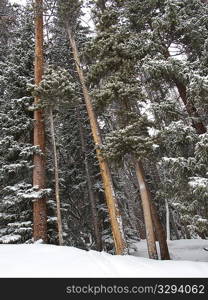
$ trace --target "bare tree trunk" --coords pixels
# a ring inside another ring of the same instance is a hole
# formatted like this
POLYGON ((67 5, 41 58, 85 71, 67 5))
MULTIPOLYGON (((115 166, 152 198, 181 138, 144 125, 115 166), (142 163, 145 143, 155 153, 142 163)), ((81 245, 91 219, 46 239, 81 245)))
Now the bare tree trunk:
POLYGON ((107 160, 101 156, 101 151, 102 141, 99 127, 92 104, 91 98, 87 89, 83 72, 81 68, 80 60, 78 51, 75 40, 71 31, 67 23, 66 27, 76 66, 82 88, 83 93, 88 114, 90 122, 93 137, 96 148, 96 153, 100 168, 104 189, 107 204, 109 212, 110 219, 114 241, 115 242, 116 254, 125 254, 127 253, 125 237, 124 235, 122 221, 120 213, 118 206, 117 200, 114 193, 111 175, 107 160))
MULTIPOLYGON (((152 217, 156 235, 158 242, 159 240, 160 251, 160 255, 162 260, 170 260, 170 257, 167 242, 166 238, 166 234, 161 221, 155 204, 152 198, 150 190, 148 188, 150 202, 151 208, 152 217)), ((160 177, 157 168, 154 168, 154 172, 155 176, 154 180, 157 184, 158 183, 160 182, 160 177)), ((153 169, 151 172, 153 173, 153 169)))
MULTIPOLYGON (((45 187, 45 156, 44 158, 45 150, 45 139, 43 111, 41 110, 36 110, 34 113, 34 146, 38 146, 42 152, 42 154, 34 154, 33 184, 33 186, 37 186, 39 190, 44 189, 45 187)), ((38 85, 42 79, 43 71, 43 0, 36 0, 35 5, 35 84, 38 85)), ((35 241, 41 239, 45 242, 47 242, 47 214, 46 201, 45 197, 40 199, 36 199, 33 203, 33 237, 35 241)), ((35 105, 39 103, 40 99, 39 97, 35 97, 34 101, 35 105)))
POLYGON ((53 110, 51 106, 49 108, 50 130, 51 132, 52 145, 53 149, 54 165, 55 184, 55 189, 56 203, 57 215, 57 219, 58 235, 59 245, 63 245, 64 244, 63 237, 62 223, 61 210, 60 198, 59 181, 59 172, 58 161, 56 143, 54 126, 53 111, 53 110))
POLYGON ((166 238, 165 232, 161 223, 160 219, 158 215, 157 210, 154 203, 151 198, 150 192, 149 191, 150 198, 151 212, 154 225, 156 233, 157 238, 159 242, 161 259, 164 260, 170 260, 170 257, 167 243, 166 238))
POLYGON ((92 184, 90 170, 86 153, 86 144, 84 135, 83 128, 80 118, 80 112, 78 108, 77 110, 77 114, 79 126, 80 135, 82 147, 83 156, 84 160, 85 170, 87 182, 89 198, 91 206, 92 215, 93 225, 96 242, 96 248, 98 251, 102 251, 102 244, 101 233, 99 227, 99 223, 97 211, 97 205, 95 195, 93 191, 93 186, 92 184))
POLYGON ((148 188, 145 180, 144 171, 143 167, 142 162, 135 159, 134 161, 135 163, 135 168, 139 186, 142 203, 145 223, 146 235, 147 244, 149 256, 152 259, 158 259, 158 257, 155 239, 153 224, 152 219, 150 202, 148 188))
POLYGON ((169 205, 167 199, 165 200, 166 214, 166 231, 167 241, 171 240, 170 239, 170 218, 169 205))

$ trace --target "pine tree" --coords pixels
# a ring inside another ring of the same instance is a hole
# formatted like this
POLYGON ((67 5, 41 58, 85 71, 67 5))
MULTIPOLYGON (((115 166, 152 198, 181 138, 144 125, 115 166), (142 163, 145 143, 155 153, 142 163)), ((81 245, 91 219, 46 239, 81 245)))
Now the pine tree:
MULTIPOLYGON (((121 160, 125 160, 126 154, 130 155, 135 167, 140 190, 144 213, 149 252, 150 258, 157 258, 154 230, 151 212, 150 196, 145 179, 141 158, 142 160, 150 150, 151 153, 152 142, 150 137, 148 137, 147 127, 151 125, 149 121, 142 117, 139 107, 144 99, 140 82, 136 77, 137 72, 135 65, 134 50, 131 43, 131 36, 125 22, 121 22, 123 15, 116 2, 112 1, 111 5, 109 4, 103 11, 103 6, 97 5, 100 11, 95 10, 98 35, 87 51, 94 56, 96 63, 92 64, 89 80, 94 86, 93 96, 96 101, 95 104, 102 117, 104 109, 112 109, 111 113, 116 121, 116 125, 117 129, 107 135, 105 148, 104 152, 110 157, 117 161, 121 160), (141 102, 137 101, 139 95, 141 102)), ((159 221, 156 217, 154 221, 159 221)))
MULTIPOLYGON (((59 163, 59 176, 61 200, 61 208, 63 228, 64 243, 85 249, 94 249, 101 250, 101 233, 100 226, 102 222, 101 218, 97 219, 97 224, 94 223, 94 216, 101 211, 100 201, 102 201, 102 191, 100 191, 100 177, 94 151, 94 147, 91 138, 90 128, 85 111, 81 89, 77 79, 75 64, 72 56, 67 35, 63 25, 63 20, 58 18, 57 11, 57 7, 49 5, 47 15, 53 17, 53 23, 46 23, 49 38, 47 44, 46 57, 47 65, 51 65, 54 72, 57 68, 61 67, 63 74, 68 73, 71 82, 76 83, 76 88, 72 97, 72 95, 63 101, 60 101, 53 96, 58 94, 56 90, 51 98, 58 104, 54 106, 54 124, 56 133, 57 155, 59 163), (85 147, 82 146, 84 141, 85 147)), ((51 135, 48 129, 48 115, 46 110, 45 121, 46 119, 46 129, 47 171, 47 185, 54 189, 53 167, 51 139, 51 135)), ((48 201, 49 209, 48 230, 50 237, 50 242, 56 243, 56 218, 54 218, 56 207, 52 196, 48 201)), ((79 38, 79 49, 86 39, 85 33, 86 29, 81 26, 76 34, 79 38)), ((50 95, 51 80, 48 84, 48 92, 50 95)), ((62 78, 61 72, 59 77, 62 78)))
MULTIPOLYGON (((44 125, 43 112, 40 108, 34 111, 34 120, 35 118, 34 127, 34 146, 38 146, 42 154, 35 154, 34 157, 33 182, 33 186, 36 187, 40 191, 45 188, 45 132, 44 125)), ((38 85, 42 79, 43 71, 43 0, 36 0, 35 5, 35 84, 38 85)), ((47 218, 46 199, 40 196, 40 198, 35 200, 33 204, 33 222, 34 230, 33 234, 34 240, 42 240, 47 243, 47 218)), ((40 101, 40 97, 35 97, 34 102, 36 106, 40 101)))
POLYGON ((1 111, 0 118, 1 130, 0 137, 1 141, 0 146, 0 151, 1 155, 0 162, 0 188, 1 192, 0 211, 0 243, 19 243, 30 242, 32 238, 32 200, 36 193, 32 186, 32 169, 33 165, 32 160, 33 153, 38 150, 32 144, 32 136, 33 120, 31 112, 28 109, 32 102, 32 98, 27 88, 27 83, 33 81, 33 64, 34 56, 33 52, 34 40, 34 32, 31 13, 19 6, 15 6, 15 11, 19 12, 10 15, 15 18, 14 32, 10 37, 10 44, 9 51, 0 62, 1 76, 1 88, 0 101, 1 111))
POLYGON ((8 0, 2 0, 0 4, 0 38, 1 42, 0 49, 0 60, 3 61, 4 61, 7 55, 9 50, 9 45, 8 47, 9 41, 13 35, 11 29, 14 28, 15 18, 16 13, 15 11, 15 7, 12 7, 8 0))
POLYGON ((117 255, 118 254, 124 254, 126 251, 125 239, 122 226, 122 222, 117 202, 114 193, 113 189, 113 185, 109 168, 108 164, 106 160, 100 156, 100 149, 102 145, 102 141, 99 130, 99 126, 92 106, 92 101, 89 92, 85 83, 85 79, 81 64, 77 47, 74 36, 74 25, 76 25, 76 19, 79 14, 79 8, 81 3, 78 1, 74 1, 74 3, 71 3, 70 10, 67 10, 67 3, 65 2, 62 3, 62 13, 65 12, 64 21, 65 19, 65 24, 73 54, 79 78, 82 89, 91 127, 93 137, 96 148, 97 157, 99 162, 104 188, 107 204, 109 211, 110 218, 115 245, 117 255))
POLYGON ((142 71, 149 79, 152 78, 166 82, 177 89, 177 92, 181 99, 186 110, 188 119, 192 122, 192 125, 198 134, 202 134, 206 132, 206 127, 203 120, 204 113, 198 105, 196 98, 192 95, 191 91, 193 83, 193 77, 197 76, 197 59, 201 56, 206 38, 206 30, 207 24, 203 21, 206 14, 206 10, 204 10, 204 6, 199 0, 185 1, 173 1, 146 1, 141 5, 140 1, 125 1, 128 8, 128 16, 131 23, 131 28, 137 35, 140 40, 138 44, 138 57, 141 62, 142 71), (184 58, 182 62, 181 60, 178 54, 183 55, 184 58), (148 43, 141 43, 141 39, 148 41, 148 43), (195 30, 197 25, 198 31, 195 30), (196 26, 194 24, 197 22, 196 26))
POLYGON ((138 41, 135 54, 141 71, 141 75, 155 120, 157 125, 157 129, 161 132, 161 139, 160 148, 155 150, 158 156, 163 155, 164 159, 158 163, 159 167, 159 173, 162 179, 163 184, 157 192, 158 198, 163 197, 167 197, 172 210, 178 209, 182 215, 180 221, 182 224, 181 228, 185 227, 187 237, 191 235, 188 229, 192 229, 192 236, 194 233, 192 223, 194 212, 198 215, 194 205, 190 205, 189 209, 185 203, 194 203, 192 192, 188 183, 194 174, 204 173, 204 168, 197 163, 197 170, 191 162, 197 161, 194 152, 195 148, 198 144, 197 140, 205 139, 207 122, 205 117, 206 107, 206 68, 204 68, 206 40, 207 24, 205 21, 204 23, 207 7, 197 0, 189 1, 173 1, 146 1, 142 3, 139 1, 126 1, 126 15, 129 21, 130 27, 135 34, 135 40, 138 41), (189 126, 192 126, 197 134, 201 134, 203 137, 197 137, 189 126), (173 207, 177 202, 177 206, 173 207))
POLYGON ((16 4, 12 5, 6 0, 1 0, 0 7, 0 193, 0 243, 29 243, 40 238, 45 242, 120 254, 127 253, 127 242, 129 255, 135 251, 135 242, 146 238, 150 258, 157 258, 156 241, 160 242, 160 259, 169 259, 166 239, 195 238, 208 239, 208 208, 207 204, 208 186, 207 168, 208 158, 207 112, 208 60, 207 52, 208 12, 207 0, 151 0, 139 1, 135 0, 61 1, 47 1, 37 0, 32 10, 30 0, 26 7, 16 4), (95 24, 93 28, 83 27, 82 10, 87 1, 95 24), (33 20, 35 7, 35 27, 33 20), (166 235, 163 227, 166 223, 166 235), (34 61, 35 65, 35 83, 34 78, 34 61))
POLYGON ((57 106, 65 102, 69 99, 73 101, 75 86, 74 82, 70 82, 70 78, 68 73, 66 70, 59 68, 54 69, 52 68, 48 68, 45 73, 42 80, 39 85, 35 87, 35 95, 40 99, 39 103, 42 107, 46 107, 48 111, 48 115, 50 127, 51 139, 52 143, 53 161, 54 168, 55 186, 55 193, 57 212, 57 220, 58 230, 59 244, 63 246, 63 237, 62 224, 61 211, 60 190, 59 167, 58 163, 58 159, 56 138, 54 122, 54 109, 57 109, 57 106))

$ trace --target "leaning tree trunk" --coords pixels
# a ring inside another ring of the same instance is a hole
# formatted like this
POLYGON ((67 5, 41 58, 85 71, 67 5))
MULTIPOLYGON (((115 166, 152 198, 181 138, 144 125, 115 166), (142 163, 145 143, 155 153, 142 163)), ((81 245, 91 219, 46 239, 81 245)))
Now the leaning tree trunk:
MULTIPOLYGON (((152 201, 152 196, 149 188, 148 188, 150 203, 151 207, 151 211, 154 227, 157 239, 159 241, 160 251, 160 256, 162 260, 170 260, 170 256, 167 242, 166 235, 166 234, 159 216, 157 208, 153 200, 152 201)), ((157 169, 158 168, 154 168, 156 178, 155 176, 154 181, 156 182, 160 182, 160 177, 157 169)), ((154 162, 154 167, 155 167, 155 163, 154 162)))
POLYGON ((159 218, 157 210, 153 201, 152 201, 150 192, 149 192, 151 211, 153 222, 156 233, 157 238, 159 242, 160 250, 160 255, 162 260, 170 260, 170 256, 168 247, 167 243, 166 236, 164 229, 159 218))
POLYGON ((77 110, 77 116, 79 127, 81 143, 85 169, 89 198, 91 207, 92 215, 93 226, 95 237, 96 243, 96 247, 97 251, 102 251, 102 242, 101 233, 99 227, 99 223, 97 209, 97 201, 93 190, 93 186, 91 178, 90 169, 87 157, 86 150, 86 143, 83 130, 83 125, 82 127, 80 112, 78 108, 77 110))
POLYGON ((149 257, 153 259, 158 259, 154 230, 154 229, 151 212, 150 199, 150 194, 149 194, 147 185, 145 180, 144 171, 143 167, 142 162, 135 159, 134 162, 135 162, 135 166, 136 174, 138 181, 140 192, 142 203, 144 217, 146 234, 147 245, 148 249, 149 257))
POLYGON ((102 157, 101 153, 102 141, 99 127, 94 110, 92 105, 92 101, 87 88, 85 82, 83 71, 81 67, 79 55, 75 40, 70 28, 67 23, 66 27, 69 39, 73 54, 74 60, 76 64, 76 68, 82 88, 84 98, 88 114, 92 132, 93 137, 96 148, 97 159, 98 159, 100 169, 103 182, 104 191, 109 213, 112 230, 114 240, 115 244, 116 254, 126 254, 127 252, 125 237, 124 235, 122 221, 120 213, 118 206, 117 200, 114 193, 112 180, 110 171, 107 160, 102 157))
MULTIPOLYGON (((33 184, 33 186, 37 186, 39 191, 45 188, 45 156, 44 158, 45 150, 45 140, 44 123, 43 112, 40 108, 34 112, 34 146, 38 146, 42 153, 43 154, 34 154, 33 184)), ((36 0, 35 5, 35 84, 38 85, 42 79, 43 71, 43 0, 36 0)), ((45 197, 40 197, 42 198, 35 199, 33 203, 33 237, 35 241, 40 239, 47 243, 47 214, 46 201, 45 197)), ((36 106, 39 103, 40 99, 39 97, 35 97, 34 102, 36 106)))
POLYGON ((58 160, 56 144, 55 133, 54 124, 53 113, 53 109, 50 105, 49 109, 49 113, 50 125, 51 136, 53 151, 54 165, 55 185, 55 191, 56 203, 57 215, 57 219, 58 235, 59 245, 63 245, 64 244, 63 237, 62 223, 61 210, 60 196, 59 181, 59 173, 58 160))
MULTIPOLYGON (((149 257, 153 259, 158 259, 154 228, 157 234, 160 246, 160 249, 162 249, 162 253, 161 258, 164 259, 168 259, 168 249, 166 241, 165 234, 162 229, 163 229, 158 216, 156 209, 153 204, 151 199, 151 195, 147 184, 145 179, 145 175, 143 166, 142 161, 132 157, 132 160, 134 164, 137 179, 140 192, 144 218, 144 222, 146 234, 147 245, 149 257), (167 249, 167 253, 164 253, 163 249, 167 249)), ((131 111, 131 108, 127 102, 124 102, 124 109, 131 111)), ((124 122, 128 123, 128 118, 124 122)))

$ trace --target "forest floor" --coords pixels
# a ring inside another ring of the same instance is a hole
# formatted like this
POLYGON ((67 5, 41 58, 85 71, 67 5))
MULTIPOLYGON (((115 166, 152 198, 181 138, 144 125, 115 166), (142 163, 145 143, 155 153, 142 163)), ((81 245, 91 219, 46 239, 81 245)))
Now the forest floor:
POLYGON ((32 277, 41 278, 65 277, 70 278, 74 277, 78 278, 82 277, 87 278, 131 277, 142 278, 172 278, 185 278, 208 277, 208 252, 203 249, 204 247, 208 248, 208 240, 194 239, 196 240, 177 240, 169 242, 169 248, 171 257, 171 261, 152 260, 147 258, 148 256, 145 241, 141 241, 135 244, 135 250, 132 255, 122 256, 116 256, 108 254, 104 252, 90 251, 81 250, 73 247, 36 244, 8 245, 0 245, 0 278, 32 277))

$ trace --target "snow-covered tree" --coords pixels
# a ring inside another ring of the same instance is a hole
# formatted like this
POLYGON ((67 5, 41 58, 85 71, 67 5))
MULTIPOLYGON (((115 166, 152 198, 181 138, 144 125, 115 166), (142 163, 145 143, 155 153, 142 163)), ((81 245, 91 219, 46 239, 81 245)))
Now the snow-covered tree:
POLYGON ((33 46, 34 42, 32 16, 26 9, 19 9, 19 13, 17 22, 17 26, 13 29, 15 33, 10 41, 10 50, 6 59, 0 61, 1 67, 1 87, 0 104, 1 108, 0 119, 1 128, 0 139, 0 157, 0 188, 1 192, 0 207, 0 243, 6 243, 25 242, 30 240, 32 236, 32 197, 36 195, 36 191, 32 187, 32 158, 33 154, 36 150, 32 145, 32 130, 33 124, 31 112, 28 109, 32 100, 30 94, 27 89, 27 83, 33 79, 33 46))
MULTIPOLYGON (((158 131, 158 145, 155 149, 155 161, 158 165, 160 182, 157 192, 158 201, 162 198, 167 198, 170 204, 176 203, 172 209, 174 213, 180 211, 181 218, 179 223, 180 231, 186 232, 181 236, 197 236, 200 230, 196 225, 196 219, 204 220, 205 225, 207 216, 206 209, 201 209, 205 215, 201 216, 195 206, 204 207, 204 197, 197 197, 193 194, 197 189, 197 184, 205 184, 207 175, 205 165, 199 162, 196 150, 201 148, 206 158, 206 141, 207 121, 206 117, 207 103, 206 89, 207 85, 206 61, 207 27, 207 5, 198 0, 188 1, 131 1, 125 1, 125 15, 134 37, 135 56, 137 57, 138 69, 149 103, 149 109, 153 115, 154 122, 158 131)), ((200 237, 205 237, 204 232, 200 237)))

